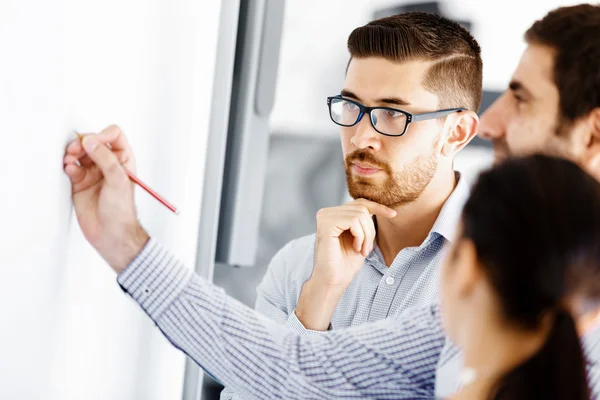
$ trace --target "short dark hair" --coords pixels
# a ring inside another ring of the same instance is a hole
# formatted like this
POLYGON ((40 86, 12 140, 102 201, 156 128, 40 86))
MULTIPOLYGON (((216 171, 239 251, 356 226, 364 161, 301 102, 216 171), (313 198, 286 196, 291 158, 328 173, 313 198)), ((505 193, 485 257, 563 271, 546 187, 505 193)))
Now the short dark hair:
POLYGON ((482 68, 481 51, 477 42, 468 31, 457 23, 438 15, 421 12, 409 12, 375 20, 354 30, 348 38, 348 48, 352 58, 381 57, 388 60, 400 62, 420 59, 435 62, 427 72, 423 85, 439 96, 439 108, 464 108, 477 112, 481 104, 482 88, 482 68))
POLYGON ((525 39, 528 44, 540 44, 552 48, 555 52, 553 79, 560 95, 559 108, 562 118, 572 122, 588 114, 595 108, 600 106, 600 5, 581 4, 575 6, 558 8, 550 12, 531 26, 525 34, 525 39))

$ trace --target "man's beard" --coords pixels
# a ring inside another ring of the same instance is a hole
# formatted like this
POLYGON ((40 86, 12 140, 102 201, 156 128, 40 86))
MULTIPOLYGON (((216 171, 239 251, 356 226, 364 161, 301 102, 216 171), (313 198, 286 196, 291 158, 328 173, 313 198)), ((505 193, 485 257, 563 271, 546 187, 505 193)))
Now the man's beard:
POLYGON ((392 208, 415 201, 422 193, 433 178, 437 169, 438 162, 436 155, 438 140, 433 146, 430 154, 416 157, 413 161, 406 165, 399 171, 394 173, 388 164, 380 160, 368 151, 359 149, 346 156, 346 177, 349 193, 353 199, 363 198, 392 208), (367 163, 381 169, 386 176, 383 183, 376 182, 374 178, 359 176, 352 173, 352 161, 358 161, 367 163))
POLYGON ((547 138, 539 147, 525 151, 516 151, 510 148, 505 137, 492 140, 494 151, 494 165, 501 163, 505 160, 517 156, 527 156, 535 154, 541 154, 549 156, 565 158, 573 161, 573 156, 570 152, 570 144, 568 140, 570 132, 573 127, 573 123, 567 119, 559 116, 556 121, 547 138))
POLYGON ((505 138, 499 139, 492 139, 492 143, 494 154, 494 165, 498 164, 502 162, 506 159, 512 156, 512 153, 505 138))
POLYGON ((572 139, 572 131, 574 127, 574 122, 565 117, 559 115, 555 124, 554 135, 548 142, 544 154, 552 156, 564 158, 573 161, 578 162, 577 158, 573 151, 571 139, 572 139))

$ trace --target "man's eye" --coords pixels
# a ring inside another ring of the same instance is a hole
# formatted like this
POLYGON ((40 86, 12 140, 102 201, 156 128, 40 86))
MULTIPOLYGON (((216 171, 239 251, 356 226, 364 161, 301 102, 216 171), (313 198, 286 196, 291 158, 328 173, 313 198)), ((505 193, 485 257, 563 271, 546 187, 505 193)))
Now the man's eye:
POLYGON ((514 94, 513 96, 515 100, 518 104, 521 104, 525 102, 525 99, 519 95, 518 94, 514 94))
POLYGON ((345 108, 350 111, 353 111, 357 109, 359 107, 356 104, 348 102, 345 103, 345 108))

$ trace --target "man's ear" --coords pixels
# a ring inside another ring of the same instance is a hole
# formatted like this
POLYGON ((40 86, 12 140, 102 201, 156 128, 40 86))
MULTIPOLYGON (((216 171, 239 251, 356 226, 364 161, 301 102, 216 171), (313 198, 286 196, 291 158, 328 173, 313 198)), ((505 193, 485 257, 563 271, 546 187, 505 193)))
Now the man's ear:
POLYGON ((452 129, 442 147, 442 155, 448 157, 452 157, 470 142, 477 135, 479 124, 479 117, 474 111, 462 111, 451 115, 453 116, 452 120, 448 120, 452 125, 452 129))
POLYGON ((582 166, 589 173, 599 181, 600 181, 600 107, 597 107, 590 112, 584 119, 583 123, 587 126, 588 133, 586 137, 586 146, 581 160, 582 162, 582 166))

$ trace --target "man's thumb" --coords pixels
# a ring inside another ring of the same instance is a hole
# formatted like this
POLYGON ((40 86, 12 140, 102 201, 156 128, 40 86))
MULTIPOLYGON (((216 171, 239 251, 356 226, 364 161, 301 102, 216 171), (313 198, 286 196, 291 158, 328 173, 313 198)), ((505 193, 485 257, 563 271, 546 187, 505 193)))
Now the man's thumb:
POLYGON ((90 135, 83 138, 82 144, 86 152, 90 158, 100 169, 105 178, 110 182, 113 181, 127 179, 127 176, 124 169, 120 164, 117 158, 107 146, 103 145, 90 135))

